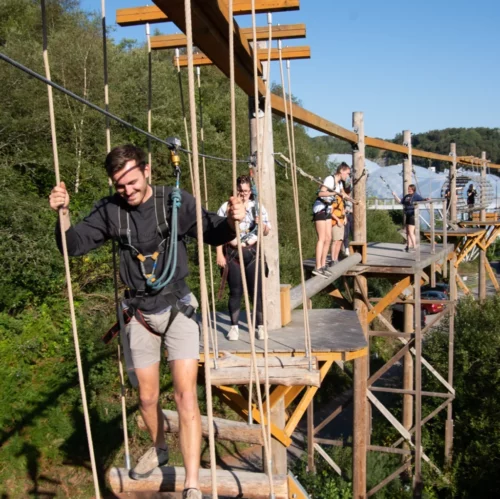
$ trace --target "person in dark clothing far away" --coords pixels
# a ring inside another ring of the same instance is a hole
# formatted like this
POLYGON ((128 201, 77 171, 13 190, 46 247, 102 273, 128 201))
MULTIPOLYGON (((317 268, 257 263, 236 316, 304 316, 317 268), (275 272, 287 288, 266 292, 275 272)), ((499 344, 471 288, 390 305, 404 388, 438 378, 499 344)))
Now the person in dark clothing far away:
POLYGON ((405 221, 405 225, 407 237, 407 243, 405 249, 406 252, 414 251, 417 244, 415 237, 415 212, 414 203, 417 202, 426 200, 417 193, 416 192, 416 187, 413 183, 408 186, 408 193, 400 198, 393 191, 392 193, 397 202, 402 204, 405 221))
MULTIPOLYGON (((162 342, 166 346, 173 379, 174 395, 179 414, 181 451, 186 469, 184 497, 191 499, 201 499, 198 474, 200 465, 201 423, 196 387, 199 353, 199 327, 192 316, 197 303, 183 279, 188 275, 187 254, 183 236, 196 237, 197 230, 195 198, 181 190, 181 202, 178 212, 177 262, 171 282, 165 287, 155 290, 153 283, 163 277, 167 261, 171 219, 172 203, 170 195, 174 189, 166 186, 153 186, 148 183, 150 169, 143 151, 132 144, 114 148, 106 157, 105 166, 117 192, 97 202, 88 216, 75 226, 71 224, 69 207, 70 199, 64 182, 53 188, 48 202, 53 210, 62 212, 63 228, 66 234, 68 253, 72 256, 84 255, 113 238, 119 241, 120 249, 120 277, 129 290, 124 303, 132 316, 126 327, 127 369, 135 372, 138 381, 140 410, 153 440, 153 445, 139 460, 130 473, 132 479, 146 479, 156 467, 166 464, 168 460, 168 449, 165 441, 163 416, 159 402, 159 366, 162 353, 162 342)), ((228 203, 227 218, 203 211, 203 236, 205 242, 217 246, 233 240, 235 236, 235 222, 241 221, 246 214, 243 205, 237 197, 231 197, 228 203)), ((60 227, 56 225, 56 239, 61 249, 60 227)))
POLYGON ((472 209, 474 208, 475 202, 475 198, 477 194, 477 192, 473 184, 470 184, 467 191, 467 198, 468 218, 469 220, 473 220, 473 214, 472 209))

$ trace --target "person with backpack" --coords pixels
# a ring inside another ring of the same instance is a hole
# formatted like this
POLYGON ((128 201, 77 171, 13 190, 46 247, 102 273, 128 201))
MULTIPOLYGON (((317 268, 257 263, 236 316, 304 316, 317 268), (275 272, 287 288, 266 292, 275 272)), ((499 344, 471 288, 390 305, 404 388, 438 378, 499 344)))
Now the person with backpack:
MULTIPOLYGON (((315 269, 311 272, 315 275, 328 278, 332 275, 327 264, 327 256, 330 250, 330 244, 332 240, 332 204, 338 195, 343 199, 347 196, 344 192, 343 183, 349 176, 351 169, 344 161, 338 167, 335 174, 327 176, 324 180, 322 185, 318 191, 316 200, 313 205, 313 220, 315 224, 318 240, 316 245, 315 264, 315 269)), ((343 229, 343 224, 340 220, 343 229)))

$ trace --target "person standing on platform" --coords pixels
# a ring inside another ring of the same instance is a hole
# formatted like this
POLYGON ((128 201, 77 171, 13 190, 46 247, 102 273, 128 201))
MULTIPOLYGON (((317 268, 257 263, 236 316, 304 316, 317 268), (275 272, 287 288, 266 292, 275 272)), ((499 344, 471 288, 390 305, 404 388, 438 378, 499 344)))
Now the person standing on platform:
MULTIPOLYGON (((245 274, 250 298, 253 302, 255 290, 256 268, 259 264, 256 258, 256 245, 258 238, 257 230, 262 230, 264 237, 268 235, 271 229, 267 212, 262 205, 262 223, 259 218, 259 207, 252 192, 251 180, 249 176, 244 175, 237 178, 237 191, 245 209, 245 215, 239 225, 245 272, 245 274)), ((240 261, 239 260, 237 240, 233 239, 226 246, 217 246, 217 265, 222 269, 223 283, 226 278, 229 286, 229 299, 228 306, 231 324, 227 339, 233 341, 239 340, 239 318, 243 288, 240 261)), ((262 301, 262 279, 259 273, 257 291, 256 316, 257 325, 256 336, 258 340, 264 340, 262 301)), ((218 215, 225 218, 229 205, 226 201, 218 210, 218 215)))
MULTIPOLYGON (((343 250, 344 256, 349 256, 350 252, 349 247, 349 240, 354 228, 353 225, 353 205, 352 200, 346 199, 344 203, 345 219, 344 233, 343 244, 343 250)), ((350 195, 351 191, 351 186, 347 187, 346 185, 345 190, 346 195, 350 195)))
MULTIPOLYGON (((52 189, 49 199, 51 209, 61 212, 69 256, 80 256, 103 245, 108 239, 117 239, 120 249, 120 276, 128 291, 122 304, 126 325, 124 352, 128 371, 134 371, 138 381, 140 410, 154 444, 128 473, 133 480, 146 479, 158 467, 168 463, 169 453, 165 439, 163 415, 159 401, 160 383, 159 369, 163 346, 167 346, 169 363, 173 381, 173 391, 179 415, 181 451, 186 472, 183 499, 202 499, 199 480, 201 437, 201 419, 198 405, 197 382, 199 351, 199 327, 193 316, 197 303, 184 280, 189 272, 184 236, 197 237, 196 206, 194 197, 184 191, 178 191, 169 186, 149 185, 150 169, 144 152, 134 145, 129 144, 113 148, 105 159, 105 167, 117 193, 97 201, 89 215, 76 225, 72 225, 69 210, 70 198, 64 182, 52 189), (167 264, 174 197, 179 204, 177 216, 177 262, 172 279, 166 286, 154 286, 155 281, 162 281, 168 269, 167 264)), ((227 219, 203 210, 203 241, 213 245, 223 244, 235 238, 235 224, 244 218, 244 208, 238 197, 231 197, 228 204, 227 219)), ((56 238, 60 251, 62 246, 59 222, 56 226, 56 238)))
POLYGON ((350 166, 344 162, 339 165, 335 174, 327 176, 324 180, 318 192, 317 197, 313 205, 313 218, 318 238, 316 246, 315 265, 315 269, 311 272, 316 275, 328 278, 332 275, 327 264, 327 256, 330 249, 330 243, 332 239, 332 210, 331 205, 335 200, 335 196, 340 195, 344 199, 346 195, 343 189, 343 183, 349 176, 351 170, 350 166))
POLYGON ((473 184, 470 184, 467 191, 467 202, 468 216, 468 220, 471 221, 473 220, 473 211, 475 203, 475 199, 477 194, 477 192, 473 184))
POLYGON ((415 212, 414 203, 426 200, 416 192, 416 187, 413 183, 408 186, 408 193, 400 198, 394 191, 392 193, 396 201, 403 205, 404 220, 407 238, 407 243, 405 248, 405 252, 414 251, 418 242, 415 239, 415 224, 420 222, 415 220, 415 212))

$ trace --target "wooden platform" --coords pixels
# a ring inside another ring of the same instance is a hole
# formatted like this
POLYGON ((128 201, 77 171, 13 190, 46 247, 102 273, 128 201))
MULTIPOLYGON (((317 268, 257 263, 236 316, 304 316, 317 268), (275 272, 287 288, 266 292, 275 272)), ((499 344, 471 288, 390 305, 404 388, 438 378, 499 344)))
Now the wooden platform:
MULTIPOLYGON (((463 227, 456 229, 449 229, 447 232, 447 238, 460 237, 473 237, 484 233, 485 228, 473 227, 463 227)), ((435 236, 443 236, 443 229, 435 229, 434 232, 435 236)), ((421 232, 426 236, 431 236, 431 230, 425 230, 421 232)), ((478 225, 476 222, 474 225, 478 225)))
MULTIPOLYGON (((350 360, 366 354, 367 343, 355 312, 336 309, 314 309, 309 311, 309 320, 312 344, 312 353, 319 359, 334 357, 338 360, 350 360)), ((305 354, 304 341, 304 322, 302 310, 294 310, 292 314, 292 323, 278 330, 269 331, 268 349, 271 354, 282 356, 301 356, 305 354)), ((241 356, 250 356, 251 352, 250 340, 246 320, 246 314, 241 313, 239 322, 240 339, 236 341, 230 341, 226 339, 230 326, 229 316, 224 313, 217 313, 217 334, 219 351, 226 351, 241 356)), ((256 340, 256 348, 258 355, 263 356, 264 350, 264 341, 256 340)), ((203 342, 201 339, 200 352, 203 353, 203 342)))
MULTIPOLYGON (((423 243, 420 247, 420 262, 416 263, 416 253, 404 251, 405 245, 401 244, 381 242, 383 243, 368 243, 367 248, 367 260, 365 264, 359 264, 345 275, 374 274, 406 274, 411 275, 427 267, 433 263, 438 262, 450 253, 454 251, 454 245, 448 244, 446 248, 441 244, 435 244, 435 254, 431 254, 431 245, 423 243)), ((315 265, 315 259, 309 259, 304 261, 304 266, 313 269, 315 265)))
POLYGON ((493 221, 489 221, 488 220, 484 221, 462 221, 458 222, 459 225, 465 227, 499 227, 500 225, 500 220, 493 221))

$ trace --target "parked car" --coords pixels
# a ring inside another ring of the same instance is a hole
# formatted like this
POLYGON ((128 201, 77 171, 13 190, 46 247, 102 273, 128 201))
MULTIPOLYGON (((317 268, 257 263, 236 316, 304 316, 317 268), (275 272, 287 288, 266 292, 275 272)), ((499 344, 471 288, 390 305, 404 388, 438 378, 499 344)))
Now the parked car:
MULTIPOLYGON (((435 289, 423 291, 421 293, 421 299, 428 300, 438 300, 445 301, 449 298, 446 293, 435 289)), ((434 314, 441 312, 444 308, 444 304, 440 303, 422 303, 421 307, 425 315, 434 314)))
POLYGON ((431 287, 429 284, 424 286, 422 286, 421 290, 422 292, 433 291, 438 291, 443 293, 447 296, 449 296, 449 288, 450 288, 448 283, 440 282, 441 283, 436 283, 436 287, 431 287))

